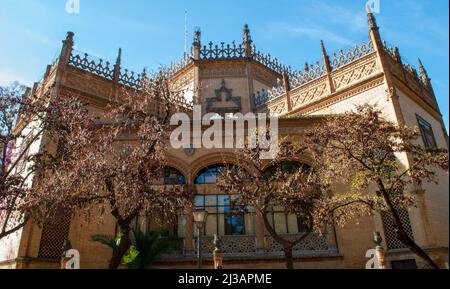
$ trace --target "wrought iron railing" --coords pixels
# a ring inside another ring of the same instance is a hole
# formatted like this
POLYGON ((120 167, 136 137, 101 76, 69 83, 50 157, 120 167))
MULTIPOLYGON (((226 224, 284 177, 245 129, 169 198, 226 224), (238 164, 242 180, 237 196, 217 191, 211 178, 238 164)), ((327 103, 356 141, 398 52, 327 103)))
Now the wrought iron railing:
POLYGON ((263 88, 261 91, 257 91, 257 94, 253 93, 253 97, 255 105, 257 108, 264 105, 265 104, 271 100, 270 95, 269 97, 269 92, 263 88))
POLYGON ((383 44, 383 49, 390 57, 394 59, 396 58, 395 55, 395 48, 391 46, 390 47, 386 41, 384 41, 383 44))
POLYGON ((342 49, 337 52, 332 53, 333 57, 330 61, 331 70, 333 71, 339 68, 355 61, 362 58, 370 53, 374 52, 374 48, 373 44, 370 40, 366 43, 363 43, 352 48, 350 48, 344 51, 342 49))
MULTIPOLYGON (((222 42, 219 44, 214 44, 213 42, 209 42, 208 45, 203 46, 200 51, 200 60, 223 59, 236 59, 243 58, 247 57, 246 49, 243 43, 237 44, 234 41, 230 44, 226 44, 222 42)), ((273 58, 270 54, 265 54, 257 50, 255 45, 248 49, 251 49, 250 58, 259 63, 265 66, 282 75, 285 73, 292 73, 290 67, 282 65, 277 58, 273 58)))
MULTIPOLYGON (((427 81, 428 80, 424 79, 424 76, 419 74, 416 68, 412 65, 403 57, 401 57, 401 60, 402 68, 414 78, 418 81, 421 86, 426 87, 427 87, 427 81)), ((396 54, 396 48, 392 46, 390 46, 385 40, 383 43, 383 49, 387 55, 391 57, 393 61, 398 62, 399 62, 400 58, 400 56, 398 53, 398 49, 396 54)))
MULTIPOLYGON (((290 89, 294 89, 300 87, 325 75, 326 75, 325 65, 322 61, 318 61, 312 64, 306 65, 303 71, 294 72, 289 67, 287 68, 283 66, 277 66, 277 63, 275 69, 285 71, 289 77, 289 83, 290 89)), ((340 50, 336 53, 331 54, 334 56, 330 60, 330 68, 332 72, 346 65, 356 61, 375 51, 372 43, 370 40, 369 42, 358 45, 345 51, 344 50, 340 50)), ((267 90, 262 90, 254 94, 255 106, 258 107, 262 106, 268 102, 280 96, 285 93, 285 88, 278 83, 274 88, 267 90)), ((261 63, 267 65, 268 61, 266 60, 261 63)))
POLYGON ((200 59, 204 60, 215 59, 222 59, 241 58, 245 57, 245 49, 242 43, 237 45, 234 41, 230 44, 225 45, 225 43, 221 41, 220 45, 214 45, 213 42, 209 42, 209 44, 204 46, 200 51, 200 59))
MULTIPOLYGON (((288 73, 289 79, 289 85, 291 89, 299 87, 307 83, 317 79, 325 75, 326 73, 325 67, 323 63, 317 62, 315 64, 307 65, 303 72, 294 72, 288 73)), ((266 103, 283 95, 286 93, 286 88, 283 82, 278 78, 277 85, 272 88, 267 90, 263 89, 255 94, 253 95, 254 99, 255 106, 258 107, 265 105, 266 103)))
POLYGON ((170 77, 174 75, 192 63, 192 61, 191 54, 189 54, 185 53, 183 57, 178 61, 174 63, 171 63, 171 64, 167 70, 167 72, 169 76, 170 77))
MULTIPOLYGON (((72 49, 68 64, 73 67, 92 73, 98 76, 103 77, 109 80, 113 80, 115 67, 108 61, 104 62, 104 60, 98 57, 92 56, 87 53, 83 53, 72 49)), ((127 69, 121 69, 119 72, 118 82, 123 85, 136 89, 138 89, 142 80, 141 74, 137 74, 127 69)))
POLYGON ((292 72, 291 68, 288 66, 283 65, 279 62, 277 58, 271 58, 273 57, 269 54, 265 54, 258 51, 255 45, 253 45, 252 50, 252 59, 257 62, 267 67, 280 74, 281 75, 287 74, 291 74, 292 72))
POLYGON ((305 68, 302 72, 298 72, 289 79, 291 89, 293 89, 301 86, 307 83, 317 79, 325 75, 326 74, 325 65, 318 61, 316 63, 309 65, 305 66, 305 68))
POLYGON ((127 69, 121 69, 119 75, 119 77, 118 82, 123 85, 128 86, 135 89, 139 89, 140 88, 142 79, 141 74, 136 74, 132 71, 128 71, 127 69))
POLYGON ((279 78, 277 81, 277 85, 274 87, 268 90, 263 89, 255 94, 253 94, 254 102, 256 107, 259 107, 272 100, 286 93, 286 91, 285 87, 283 83, 279 78))
POLYGON ((114 72, 114 65, 112 65, 107 60, 104 64, 103 59, 91 56, 87 53, 83 53, 75 50, 73 50, 69 58, 69 65, 105 78, 112 80, 114 72))

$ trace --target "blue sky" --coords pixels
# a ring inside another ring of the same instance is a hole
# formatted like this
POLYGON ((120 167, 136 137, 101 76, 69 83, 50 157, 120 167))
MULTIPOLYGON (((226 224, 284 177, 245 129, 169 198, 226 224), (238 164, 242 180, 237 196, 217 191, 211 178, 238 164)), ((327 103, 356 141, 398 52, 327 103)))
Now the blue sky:
MULTIPOLYGON (((145 67, 152 69, 178 59, 184 53, 184 12, 188 9, 189 45, 192 41, 193 27, 200 26, 203 42, 240 41, 242 37, 242 28, 245 23, 249 23, 253 39, 259 50, 277 57, 282 63, 296 68, 303 67, 305 61, 311 62, 320 59, 320 39, 324 40, 328 52, 347 47, 367 40, 368 32, 364 7, 366 0, 317 1, 313 0, 296 1, 292 0, 267 1, 261 0, 229 0, 225 1, 191 0, 131 0, 127 1, 101 0, 80 0, 80 14, 70 14, 66 12, 66 0, 0 0, 0 85, 16 80, 31 86, 33 82, 40 80, 47 64, 57 57, 61 47, 61 42, 67 31, 75 31, 75 48, 114 62, 119 47, 123 47, 123 66, 138 72, 145 67)), ((449 0, 380 0, 380 13, 376 15, 383 40, 399 47, 402 57, 408 62, 416 66, 417 58, 421 58, 429 73, 448 129, 449 85, 449 0)))

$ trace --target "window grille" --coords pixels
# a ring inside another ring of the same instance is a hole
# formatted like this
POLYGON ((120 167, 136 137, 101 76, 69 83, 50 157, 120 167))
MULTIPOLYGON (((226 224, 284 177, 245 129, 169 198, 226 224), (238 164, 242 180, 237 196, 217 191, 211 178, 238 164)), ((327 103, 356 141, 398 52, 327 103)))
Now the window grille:
POLYGON ((68 239, 69 232, 70 226, 70 220, 71 214, 63 212, 55 214, 55 216, 46 221, 43 226, 39 249, 38 257, 48 259, 59 259, 63 252, 63 247, 64 241, 68 239))
MULTIPOLYGON (((385 235, 386 243, 388 250, 407 248, 400 240, 398 240, 393 220, 391 214, 388 212, 383 212, 381 213, 384 230, 385 235)), ((406 232, 411 239, 413 239, 413 235, 412 228, 408 212, 406 209, 401 209, 397 208, 397 211, 400 217, 403 226, 406 232)))

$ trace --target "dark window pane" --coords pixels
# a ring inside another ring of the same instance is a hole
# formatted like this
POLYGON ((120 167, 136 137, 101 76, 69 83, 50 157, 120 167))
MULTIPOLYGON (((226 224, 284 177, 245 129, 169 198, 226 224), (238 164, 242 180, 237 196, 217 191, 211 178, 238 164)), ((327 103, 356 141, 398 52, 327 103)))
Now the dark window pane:
POLYGON ((245 216, 246 212, 244 212, 238 207, 232 207, 231 199, 237 199, 239 196, 229 195, 198 195, 195 199, 196 207, 200 209, 206 209, 208 213, 205 235, 210 236, 218 232, 219 234, 226 235, 245 235, 246 232, 245 227, 245 216))
POLYGON ((228 235, 245 235, 244 217, 242 213, 235 214, 233 213, 229 213, 225 215, 225 234, 228 235))
POLYGON ((224 164, 220 164, 212 166, 211 166, 199 172, 195 180, 195 184, 215 184, 217 181, 217 177, 222 170, 229 166, 230 165, 224 164))
POLYGON ((297 221, 298 231, 301 232, 307 232, 309 230, 308 225, 309 227, 308 219, 306 215, 302 213, 298 213, 297 216, 297 221))
POLYGON ((391 261, 392 270, 393 269, 418 269, 417 266, 416 261, 413 259, 408 259, 410 260, 405 260, 391 261))
POLYGON ((430 148, 437 148, 437 146, 432 128, 432 126, 420 116, 416 115, 422 137, 425 147, 430 148))
POLYGON ((183 185, 187 182, 185 182, 185 178, 183 174, 177 170, 172 168, 166 168, 164 171, 164 185, 183 185))

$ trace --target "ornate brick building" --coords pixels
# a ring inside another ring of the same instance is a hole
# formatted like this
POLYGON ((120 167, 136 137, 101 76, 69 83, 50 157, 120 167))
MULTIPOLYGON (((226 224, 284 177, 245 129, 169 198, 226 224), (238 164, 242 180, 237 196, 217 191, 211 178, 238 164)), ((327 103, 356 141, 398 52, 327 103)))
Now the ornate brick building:
MULTIPOLYGON (((282 117, 279 122, 280 135, 300 135, 304 129, 317 122, 323 115, 347 111, 357 104, 370 103, 381 109, 385 117, 395 123, 421 127, 424 145, 448 148, 448 138, 430 80, 425 69, 419 60, 419 71, 403 61, 398 48, 390 48, 382 41, 374 16, 368 13, 369 37, 366 42, 349 49, 329 54, 321 42, 322 59, 307 65, 300 71, 295 71, 256 49, 251 38, 249 29, 245 25, 242 43, 202 45, 200 31, 196 32, 191 54, 170 67, 172 88, 185 89, 187 97, 202 105, 204 112, 267 112, 282 117)), ((206 238, 203 247, 207 264, 213 249, 212 235, 217 233, 222 237, 226 268, 284 268, 282 249, 265 231, 262 220, 252 212, 230 217, 226 212, 230 210, 230 196, 222 195, 215 186, 215 177, 223 162, 232 161, 232 150, 221 149, 169 150, 166 181, 194 187, 196 191, 196 206, 207 209, 210 213, 206 227, 206 238)), ((113 219, 105 219, 103 223, 85 223, 76 217, 63 219, 57 224, 44 224, 42 228, 32 223, 27 224, 20 232, 2 241, 0 252, 0 266, 23 268, 58 268, 63 240, 70 239, 74 248, 81 252, 81 268, 106 268, 111 254, 110 250, 90 240, 92 234, 114 235, 117 229, 113 219)), ((387 252, 387 267, 424 265, 395 239, 389 219, 377 214, 363 219, 352 225, 342 228, 329 228, 324 236, 311 236, 294 248, 296 266, 300 268, 364 268, 366 251, 374 246, 372 240, 374 230, 381 232, 387 252)), ((105 106, 122 88, 137 89, 142 76, 121 68, 121 50, 114 65, 73 50, 73 33, 68 33, 59 58, 53 64, 49 65, 42 81, 34 86, 32 93, 39 95, 50 93, 54 95, 75 95, 88 101, 92 113, 101 115, 105 106)), ((419 194, 418 206, 402 213, 404 224, 417 243, 428 251, 442 265, 448 261, 448 205, 449 187, 447 174, 439 171, 440 185, 425 184, 419 194)), ((179 237, 183 244, 183 249, 171 255, 164 256, 157 266, 163 268, 186 268, 195 266, 195 242, 192 216, 186 216, 168 230, 179 237)), ((300 233, 296 219, 281 212, 273 212, 272 219, 278 232, 287 235, 300 233)), ((151 229, 151 221, 139 220, 135 224, 145 230, 151 229)), ((399 155, 400 161, 408 166, 407 155, 399 155)), ((304 163, 311 164, 312 160, 303 158, 304 163)))

